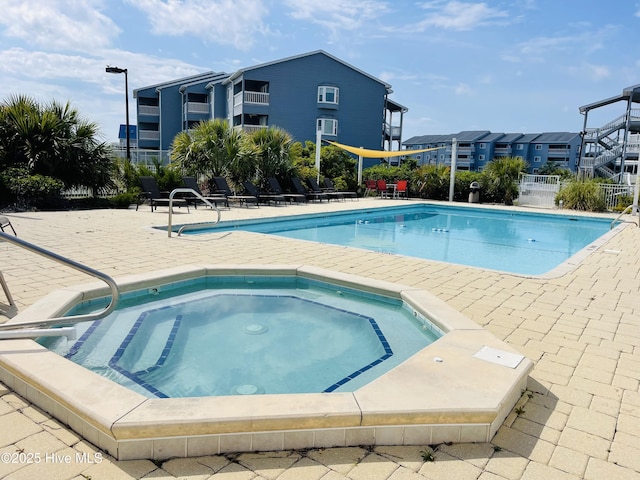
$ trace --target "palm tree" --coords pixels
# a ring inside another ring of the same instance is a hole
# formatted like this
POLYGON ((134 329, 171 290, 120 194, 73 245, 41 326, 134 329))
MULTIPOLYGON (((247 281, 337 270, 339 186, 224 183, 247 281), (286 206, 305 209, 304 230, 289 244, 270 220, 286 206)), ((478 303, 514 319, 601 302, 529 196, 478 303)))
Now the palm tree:
POLYGON ((66 187, 77 186, 86 186, 97 189, 111 186, 111 175, 113 163, 109 156, 109 148, 105 143, 97 141, 98 133, 98 125, 81 118, 77 110, 73 109, 69 103, 63 104, 54 101, 46 105, 41 105, 29 96, 20 95, 11 97, 0 105, 0 167, 25 167, 30 175, 38 174, 55 178, 61 180, 66 187))
POLYGON ((250 137, 250 141, 254 145, 257 156, 256 161, 256 171, 257 183, 263 187, 267 185, 269 177, 289 177, 293 169, 293 165, 290 155, 290 151, 293 141, 291 135, 283 129, 272 127, 269 128, 256 130, 250 137))
POLYGON ((487 184, 495 193, 497 198, 502 198, 506 205, 513 205, 513 199, 518 196, 518 180, 521 173, 525 173, 527 169, 527 164, 522 158, 508 157, 501 157, 493 160, 488 163, 485 168, 484 173, 487 179, 487 184))

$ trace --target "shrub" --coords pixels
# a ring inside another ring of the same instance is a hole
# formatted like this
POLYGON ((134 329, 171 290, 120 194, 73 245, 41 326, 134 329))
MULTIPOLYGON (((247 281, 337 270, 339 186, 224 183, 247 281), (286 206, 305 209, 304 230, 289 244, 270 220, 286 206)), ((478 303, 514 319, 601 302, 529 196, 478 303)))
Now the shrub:
POLYGON ((563 203, 563 207, 565 208, 583 211, 606 211, 606 204, 602 190, 598 187, 598 181, 591 179, 575 179, 562 188, 556 196, 555 201, 557 206, 561 200, 563 203))
POLYGON ((130 192, 124 193, 109 198, 109 201, 111 208, 122 209, 127 209, 131 205, 137 204, 139 200, 139 195, 134 192, 130 192))
POLYGON ((9 194, 8 199, 9 202, 15 202, 15 208, 18 210, 28 210, 33 208, 47 210, 59 208, 62 206, 63 202, 61 195, 64 186, 63 182, 57 179, 39 174, 33 175, 29 175, 26 168, 16 167, 6 169, 2 174, 2 183, 8 187, 9 194))

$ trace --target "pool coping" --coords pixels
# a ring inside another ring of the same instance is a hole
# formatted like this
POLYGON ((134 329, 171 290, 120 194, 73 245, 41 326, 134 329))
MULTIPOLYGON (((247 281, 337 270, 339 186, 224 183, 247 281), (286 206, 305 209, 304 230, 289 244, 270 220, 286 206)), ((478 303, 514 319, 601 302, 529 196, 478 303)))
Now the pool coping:
MULTIPOLYGON (((0 343, 0 380, 17 393, 60 420, 88 440, 120 460, 144 458, 160 459, 244 451, 360 445, 429 445, 445 442, 489 442, 525 389, 532 362, 524 357, 515 369, 474 357, 482 347, 489 347, 514 354, 518 352, 427 291, 413 287, 302 265, 257 266, 235 265, 192 265, 116 279, 123 292, 208 275, 294 275, 401 299, 448 333, 387 373, 353 392, 167 399, 150 399, 89 371, 29 340, 6 340, 0 343)), ((103 284, 94 283, 61 289, 48 295, 14 318, 11 323, 42 319, 61 314, 73 304, 106 295, 109 291, 103 284)))

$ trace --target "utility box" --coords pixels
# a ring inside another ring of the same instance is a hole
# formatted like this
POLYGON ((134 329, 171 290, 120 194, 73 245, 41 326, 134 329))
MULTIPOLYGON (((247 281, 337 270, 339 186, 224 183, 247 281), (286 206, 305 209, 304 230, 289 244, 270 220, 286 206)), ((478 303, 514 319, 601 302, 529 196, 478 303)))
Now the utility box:
POLYGON ((480 201, 480 187, 479 182, 475 181, 470 184, 470 191, 468 201, 470 203, 479 203, 480 201))

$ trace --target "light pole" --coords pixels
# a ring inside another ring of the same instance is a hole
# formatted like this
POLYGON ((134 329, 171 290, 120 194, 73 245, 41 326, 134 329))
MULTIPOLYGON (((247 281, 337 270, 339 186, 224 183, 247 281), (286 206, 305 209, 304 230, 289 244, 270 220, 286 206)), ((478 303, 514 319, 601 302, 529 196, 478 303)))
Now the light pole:
POLYGON ((126 157, 128 162, 131 162, 130 143, 129 111, 128 88, 128 70, 125 68, 121 68, 113 66, 107 66, 105 70, 107 74, 108 73, 118 74, 124 73, 125 81, 125 94, 126 116, 126 157))

